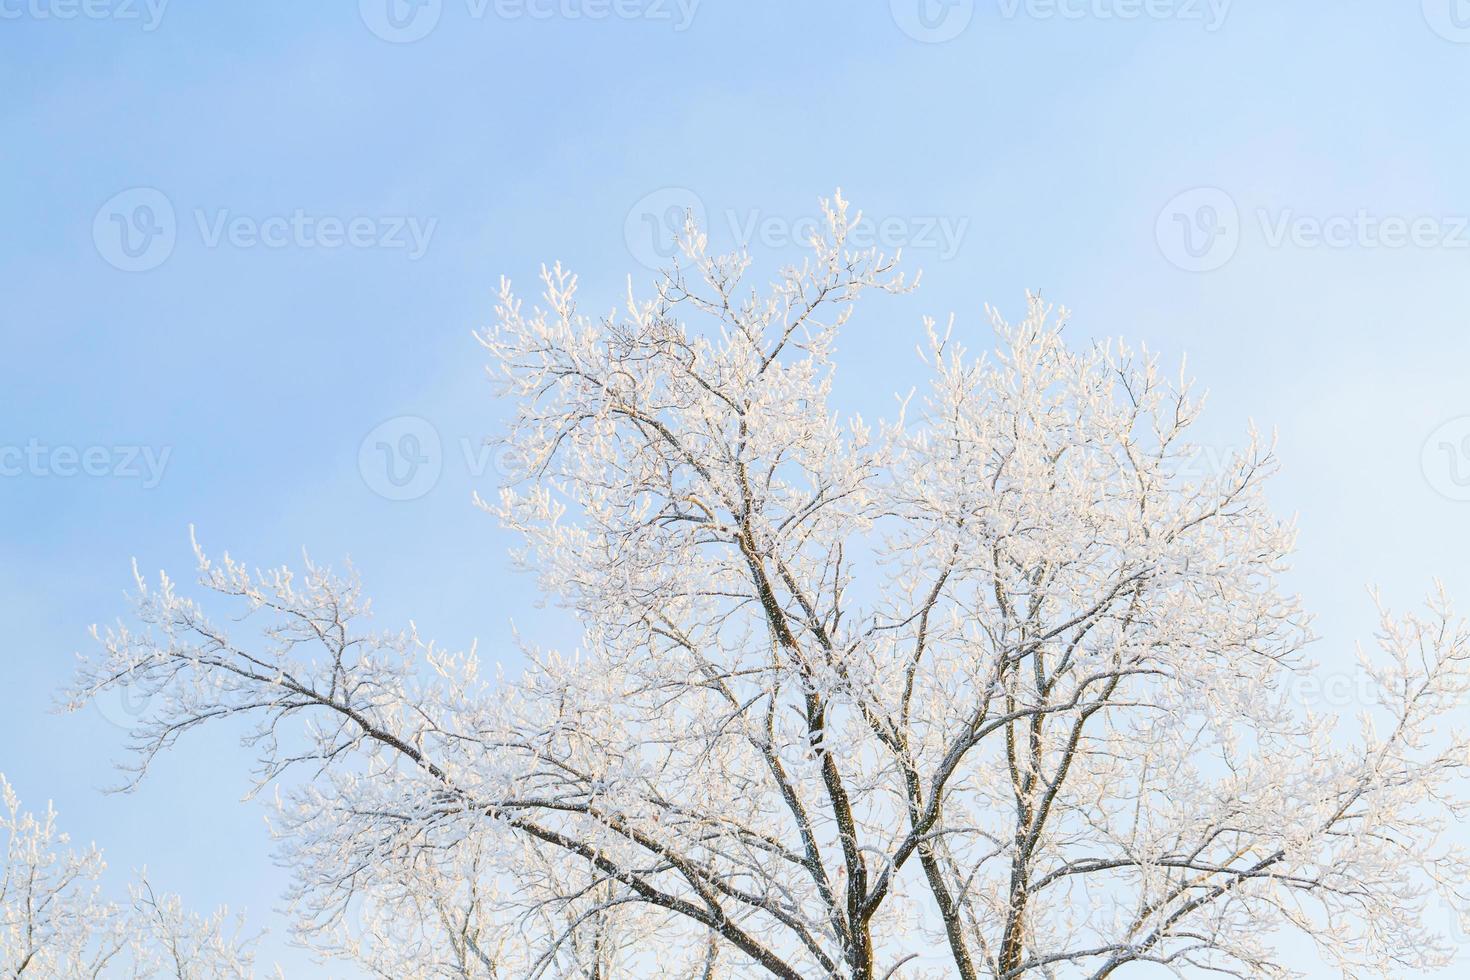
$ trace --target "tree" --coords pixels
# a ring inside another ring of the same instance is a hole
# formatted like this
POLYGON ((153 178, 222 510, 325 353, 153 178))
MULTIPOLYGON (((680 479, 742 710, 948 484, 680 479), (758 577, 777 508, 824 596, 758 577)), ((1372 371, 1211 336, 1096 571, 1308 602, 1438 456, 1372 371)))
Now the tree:
POLYGON ((10 783, 0 774, 0 828, 7 834, 7 847, 0 887, 0 973, 11 978, 173 977, 177 980, 243 980, 252 976, 253 942, 231 928, 227 909, 206 918, 186 911, 177 895, 156 895, 144 875, 133 887, 131 908, 103 900, 99 883, 105 869, 102 853, 94 846, 81 851, 70 849, 68 836, 57 828, 55 811, 50 806, 42 818, 24 810, 10 783))
POLYGON ((333 921, 326 930, 303 930, 312 945, 328 957, 353 961, 370 975, 388 980, 443 978, 447 980, 504 980, 540 976, 598 978, 621 977, 630 916, 607 907, 608 886, 584 881, 580 889, 548 861, 534 868, 535 853, 507 853, 479 835, 443 848, 411 850, 400 859, 381 863, 371 872, 372 880, 358 884, 354 914, 333 921), (584 897, 568 901, 561 897, 581 890, 584 897), (503 883, 513 876, 514 886, 503 883))
POLYGON ((98 976, 106 965, 126 948, 127 942, 112 908, 101 902, 96 884, 105 865, 96 847, 79 852, 68 849, 68 838, 58 830, 54 811, 50 807, 42 817, 23 811, 13 787, 0 775, 0 794, 4 808, 0 823, 7 836, 6 859, 0 889, 0 968, 9 977, 36 975, 98 976))
POLYGON ((187 730, 225 716, 254 718, 262 785, 304 765, 282 806, 281 831, 308 925, 330 923, 383 869, 411 862, 452 863, 466 840, 492 839, 498 896, 484 912, 524 939, 523 962, 537 963, 609 914, 634 975, 825 977, 1110 975, 1140 962, 1248 976, 1284 974, 1270 936, 1297 930, 1345 969, 1386 975, 1442 962, 1448 951, 1420 923, 1429 889, 1461 902, 1466 864, 1440 834, 1460 813, 1467 742, 1443 723, 1467 690, 1470 633, 1438 592, 1419 615, 1382 614, 1378 656, 1363 661, 1371 687, 1356 734, 1293 703, 1291 687, 1307 670, 1308 619, 1277 583, 1294 538, 1262 496, 1276 459, 1258 437, 1214 472, 1197 475, 1187 433, 1202 407, 1182 373, 1171 381, 1152 354, 1114 342, 1069 348, 1057 312, 1035 297, 1014 325, 992 311, 996 352, 975 358, 931 322, 921 353, 934 378, 927 398, 884 425, 840 421, 830 402, 835 342, 859 295, 907 288, 889 258, 846 244, 852 222, 839 195, 804 264, 783 269, 766 292, 746 288, 748 256, 714 256, 695 227, 652 297, 595 319, 577 311, 575 278, 558 266, 543 273, 545 306, 528 312, 503 281, 495 326, 480 338, 516 414, 504 439, 529 465, 528 477, 482 505, 525 539, 517 559, 586 626, 586 651, 571 657, 528 649, 523 677, 486 678, 475 653, 446 653, 409 632, 370 633, 360 583, 308 563, 302 577, 197 555, 203 592, 250 614, 235 633, 165 577, 153 588, 138 578, 138 631, 116 626, 73 692, 76 703, 122 682, 139 687, 159 708, 135 733, 137 774, 187 730), (571 925, 533 929, 531 908, 571 925))

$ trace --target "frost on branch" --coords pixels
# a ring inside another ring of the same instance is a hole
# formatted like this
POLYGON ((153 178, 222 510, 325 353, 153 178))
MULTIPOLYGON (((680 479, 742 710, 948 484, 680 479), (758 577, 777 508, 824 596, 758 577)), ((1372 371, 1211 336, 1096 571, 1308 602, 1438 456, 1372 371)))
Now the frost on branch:
POLYGON ((920 351, 933 383, 889 422, 844 421, 830 399, 836 337, 861 295, 905 288, 888 258, 847 247, 848 211, 839 197, 809 258, 762 291, 746 285, 747 256, 710 256, 697 229, 653 294, 596 319, 578 312, 575 278, 557 266, 544 273, 544 306, 531 310, 503 283, 496 324, 480 337, 515 413, 504 439, 530 466, 528 477, 481 504, 524 538, 518 557, 587 627, 584 653, 529 652, 520 677, 484 677, 475 654, 447 654, 406 633, 370 632, 358 583, 308 564, 302 577, 199 557, 202 592, 231 611, 215 618, 167 581, 139 587, 137 627, 116 627, 78 681, 77 701, 122 683, 152 697, 135 737, 137 772, 189 728, 227 716, 249 718, 263 784, 284 776, 276 827, 293 868, 303 936, 391 975, 407 950, 430 976, 530 975, 1104 977, 1141 962, 1242 976, 1284 975, 1271 936, 1297 930, 1348 971, 1389 976, 1442 962, 1448 950, 1421 925, 1431 893, 1463 906, 1464 862, 1442 839, 1462 808, 1467 742, 1448 725, 1466 692, 1470 635, 1441 595, 1415 616, 1384 614, 1377 651, 1363 659, 1372 692, 1355 727, 1294 703, 1310 637, 1306 616, 1278 586, 1294 534, 1266 508, 1263 486, 1278 464, 1259 438, 1203 476, 1187 434, 1203 407, 1186 377, 1121 342, 1069 347, 1059 313, 1034 297, 1015 324, 992 312, 995 351, 978 357, 931 323, 920 351))
POLYGON ((108 962, 122 953, 128 942, 114 908, 101 900, 97 883, 106 865, 96 848, 79 851, 70 850, 68 837, 56 827, 56 815, 50 807, 40 816, 22 810, 18 798, 9 782, 0 777, 1 829, 8 836, 3 877, 0 881, 0 970, 10 977, 50 975, 95 976, 108 962))
POLYGON ((223 909, 207 917, 186 911, 177 895, 157 895, 143 876, 131 888, 132 905, 126 907, 103 899, 100 882, 106 866, 98 849, 73 850, 67 835, 58 829, 54 809, 40 816, 22 809, 17 795, 4 776, 0 774, 0 830, 8 837, 4 865, 0 872, 0 972, 11 978, 175 978, 179 980, 246 980, 253 976, 253 943, 223 909))

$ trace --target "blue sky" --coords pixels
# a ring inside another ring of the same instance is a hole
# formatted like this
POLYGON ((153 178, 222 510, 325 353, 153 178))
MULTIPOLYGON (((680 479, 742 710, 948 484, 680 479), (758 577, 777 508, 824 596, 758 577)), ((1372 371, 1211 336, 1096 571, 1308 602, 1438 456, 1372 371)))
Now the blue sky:
POLYGON ((0 612, 7 626, 0 703, 0 767, 34 806, 53 798, 77 838, 98 840, 119 872, 140 866, 195 905, 246 904, 290 975, 308 974, 271 910, 282 887, 259 804, 240 805, 246 758, 224 730, 193 738, 132 796, 103 796, 123 734, 101 711, 60 717, 49 709, 93 623, 122 614, 130 564, 188 572, 190 522, 205 545, 259 563, 353 557, 389 625, 410 618, 445 643, 506 651, 511 621, 537 639, 566 640, 571 630, 508 565, 506 536, 470 505, 471 491, 494 489, 497 462, 475 451, 502 417, 470 332, 488 323, 502 272, 531 292, 540 263, 560 259, 580 273, 587 306, 610 308, 629 274, 646 284, 670 212, 692 204, 707 216, 715 243, 778 253, 836 186, 925 274, 918 293, 866 303, 840 348, 839 404, 873 416, 922 378, 913 351, 924 314, 950 314, 974 347, 988 342, 981 304, 1019 313, 1028 287, 1072 308, 1075 340, 1121 334, 1188 362, 1212 396, 1202 435, 1214 452, 1240 445, 1249 418, 1280 434, 1279 510, 1300 515, 1300 553, 1291 581, 1319 614, 1319 660, 1344 663, 1372 625, 1363 586, 1375 582, 1397 604, 1416 602, 1437 574, 1461 597, 1470 595, 1470 383, 1470 133, 1463 106, 1470 75, 1470 2, 1134 0, 883 0, 862 4, 743 0, 453 0, 219 4, 130 0, 0 0, 0 556, 0 612), (377 443, 429 459, 416 484, 394 488, 377 443))

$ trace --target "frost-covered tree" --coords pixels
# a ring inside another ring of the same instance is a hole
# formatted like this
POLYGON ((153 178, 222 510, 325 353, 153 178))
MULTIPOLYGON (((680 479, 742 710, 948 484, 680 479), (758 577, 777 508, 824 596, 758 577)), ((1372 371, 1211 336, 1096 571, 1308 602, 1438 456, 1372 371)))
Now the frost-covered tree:
POLYGON ((54 810, 50 808, 41 816, 23 810, 12 785, 0 775, 0 828, 8 839, 0 891, 0 970, 6 977, 49 976, 96 977, 125 950, 128 941, 114 907, 101 901, 98 882, 106 864, 96 847, 73 851, 67 836, 58 829, 54 810))
POLYGON ((411 849, 397 857, 377 863, 356 886, 353 907, 345 915, 329 919, 328 928, 302 930, 311 945, 328 957, 349 960, 381 980, 507 980, 537 976, 599 978, 626 976, 628 927, 633 917, 606 904, 612 889, 583 875, 580 889, 551 862, 531 863, 538 855, 520 848, 514 855, 479 834, 441 847, 411 849))
POLYGON ((202 597, 138 579, 137 621, 108 631, 73 693, 77 703, 121 683, 140 689, 154 709, 135 732, 137 773, 192 727, 236 715, 254 719, 262 784, 294 771, 278 819, 307 930, 334 928, 356 901, 407 909, 443 962, 467 962, 460 924, 473 918, 478 950, 511 965, 499 975, 630 975, 814 978, 1111 976, 1142 963, 1243 976, 1284 974, 1271 937, 1298 931, 1345 970, 1386 975, 1442 962, 1448 950, 1421 925, 1431 891, 1461 901, 1465 864, 1442 833, 1461 810, 1467 742, 1448 725, 1470 682, 1470 632, 1437 592, 1419 614, 1383 615, 1359 722, 1314 716, 1288 696, 1307 663, 1308 620, 1278 583, 1294 534, 1267 509, 1262 487, 1277 463, 1260 440, 1203 476, 1187 434, 1202 404, 1154 355, 1115 342, 1069 347, 1055 311, 1035 298, 1017 324, 993 314, 995 352, 976 357, 931 323, 921 348, 933 385, 884 425, 843 419, 831 398, 835 341, 860 293, 905 289, 892 261, 846 243, 852 223, 839 196, 807 258, 762 291, 747 286, 748 256, 713 256, 696 228, 652 295, 595 318, 578 312, 575 278, 558 267, 544 273, 544 305, 531 311, 503 284, 496 325, 480 338, 516 414, 505 437, 530 474, 483 505, 525 538, 519 558, 586 628, 585 649, 574 655, 528 650, 523 674, 488 677, 476 655, 444 652, 409 632, 370 632, 359 582, 309 564, 300 576, 198 555, 202 597), (383 892, 382 877, 406 867, 403 892, 383 892))
POLYGON ((41 817, 23 809, 12 785, 0 774, 0 829, 8 837, 5 860, 0 879, 0 973, 9 978, 175 978, 179 980, 244 980, 252 976, 254 938, 244 937, 225 909, 206 917, 185 910, 178 896, 155 893, 144 875, 131 887, 132 904, 122 905, 103 899, 100 882, 106 865, 96 846, 74 850, 67 835, 58 829, 55 811, 49 806, 41 817))

